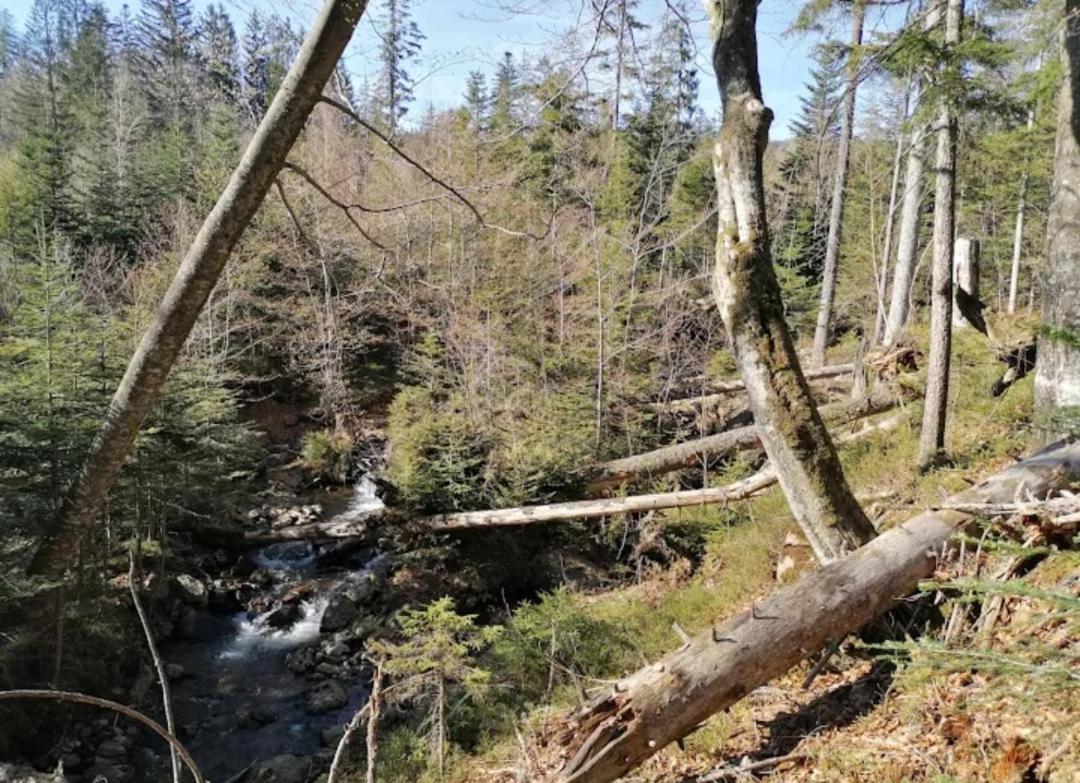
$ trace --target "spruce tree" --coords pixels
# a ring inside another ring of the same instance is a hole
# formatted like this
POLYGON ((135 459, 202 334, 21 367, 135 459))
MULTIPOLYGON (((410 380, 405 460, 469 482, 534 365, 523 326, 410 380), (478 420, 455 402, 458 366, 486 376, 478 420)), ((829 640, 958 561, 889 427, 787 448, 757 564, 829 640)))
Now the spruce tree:
POLYGON ((491 124, 496 131, 504 133, 513 129, 517 124, 517 103, 519 88, 519 75, 513 54, 509 51, 505 51, 497 69, 495 86, 491 100, 492 109, 491 124))
POLYGON ((231 103, 235 101, 238 95, 239 85, 237 39, 232 22, 222 4, 209 4, 200 25, 198 45, 200 63, 208 81, 212 97, 231 103))
POLYGON ((409 65, 419 54, 424 37, 411 15, 411 0, 384 0, 384 10, 378 24, 381 43, 379 52, 380 66, 377 100, 384 124, 393 132, 401 119, 406 113, 413 99, 414 82, 407 69, 409 65))
POLYGON ((251 13, 247 21, 242 46, 242 74, 241 109, 253 123, 257 123, 264 114, 269 103, 270 85, 269 58, 265 20, 256 8, 251 13))
POLYGON ((465 112, 471 127, 475 130, 483 130, 486 126, 488 121, 489 99, 486 88, 486 82, 484 74, 478 71, 471 71, 466 82, 465 103, 465 112))

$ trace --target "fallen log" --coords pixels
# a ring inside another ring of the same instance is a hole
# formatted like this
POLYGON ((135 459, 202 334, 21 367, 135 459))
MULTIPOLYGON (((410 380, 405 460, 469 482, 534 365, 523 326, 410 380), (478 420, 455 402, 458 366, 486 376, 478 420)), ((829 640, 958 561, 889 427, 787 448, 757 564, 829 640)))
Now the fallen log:
MULTIPOLYGON (((388 508, 362 514, 343 514, 326 521, 269 530, 265 529, 247 530, 236 527, 202 525, 188 528, 192 535, 214 545, 233 547, 252 547, 288 541, 354 538, 366 539, 375 536, 377 523, 392 521, 403 535, 422 535, 428 533, 453 533, 476 529, 519 526, 706 505, 745 500, 769 488, 777 482, 777 476, 769 465, 751 476, 723 487, 516 507, 500 509, 458 512, 408 519, 399 512, 388 508)), ((881 421, 869 424, 854 432, 838 435, 833 441, 839 446, 863 439, 871 435, 896 429, 907 418, 904 411, 881 421)))
MULTIPOLYGON (((557 783, 608 783, 619 778, 668 745, 692 733, 701 723, 832 642, 858 629, 910 593, 920 581, 934 573, 940 555, 952 536, 973 517, 954 510, 928 511, 883 534, 847 556, 825 566, 732 619, 694 637, 660 661, 618 681, 612 690, 571 714, 557 740, 563 750, 561 768, 550 771, 557 783)), ((1018 496, 1043 498, 1048 491, 1080 478, 1080 443, 1052 446, 951 498, 953 504, 1010 502, 1018 496)))
MULTIPOLYGON (((729 395, 745 391, 745 385, 742 380, 732 380, 728 381, 717 381, 709 383, 711 393, 688 398, 653 402, 648 405, 654 410, 672 413, 689 413, 703 407, 715 406, 721 402, 729 395)), ((854 370, 854 364, 849 363, 822 367, 815 370, 808 370, 804 373, 808 381, 831 378, 852 374, 854 370)))
MULTIPOLYGON (((692 440, 659 448, 651 451, 598 464, 590 471, 586 483, 587 494, 594 496, 619 484, 635 478, 655 476, 690 467, 704 459, 718 459, 738 451, 761 447, 760 435, 753 424, 692 440)), ((819 411, 827 423, 843 423, 885 412, 915 395, 902 388, 898 389, 882 386, 866 397, 822 406, 819 411)))

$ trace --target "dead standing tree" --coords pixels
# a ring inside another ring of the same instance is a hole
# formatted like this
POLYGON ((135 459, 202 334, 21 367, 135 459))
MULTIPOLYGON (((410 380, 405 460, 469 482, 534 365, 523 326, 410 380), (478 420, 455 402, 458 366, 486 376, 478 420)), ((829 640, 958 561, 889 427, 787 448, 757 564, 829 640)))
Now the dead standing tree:
POLYGON ((752 0, 714 0, 708 4, 712 17, 715 43, 713 58, 723 106, 723 122, 714 157, 718 205, 718 234, 713 289, 717 305, 731 338, 732 348, 764 446, 795 517, 820 561, 828 562, 870 540, 875 532, 851 491, 800 364, 785 319, 781 295, 772 260, 766 214, 762 163, 772 112, 763 104, 757 60, 756 27, 757 3, 752 0))
POLYGON ((59 528, 39 549, 30 568, 34 572, 60 572, 74 563, 85 532, 93 527, 129 453, 141 425, 154 403, 233 249, 271 187, 345 49, 367 4, 366 0, 327 0, 236 169, 184 258, 153 321, 136 350, 114 396, 80 474, 69 491, 61 511, 59 528))

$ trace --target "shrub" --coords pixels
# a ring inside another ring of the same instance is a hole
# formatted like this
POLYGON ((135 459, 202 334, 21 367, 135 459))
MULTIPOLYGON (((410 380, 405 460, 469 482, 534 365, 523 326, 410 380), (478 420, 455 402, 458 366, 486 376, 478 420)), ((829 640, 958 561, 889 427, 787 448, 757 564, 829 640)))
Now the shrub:
POLYGON ((337 483, 345 483, 352 466, 354 446, 354 440, 350 434, 343 432, 334 433, 328 430, 321 430, 308 433, 304 436, 301 447, 300 462, 303 468, 325 480, 337 483))

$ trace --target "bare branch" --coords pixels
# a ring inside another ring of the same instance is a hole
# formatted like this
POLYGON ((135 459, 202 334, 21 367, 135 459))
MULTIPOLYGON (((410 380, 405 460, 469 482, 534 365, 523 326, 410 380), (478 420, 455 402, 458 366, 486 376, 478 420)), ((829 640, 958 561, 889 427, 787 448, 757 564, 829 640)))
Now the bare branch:
MULTIPOLYGON (((139 593, 138 585, 142 582, 136 566, 136 554, 133 550, 129 555, 129 586, 133 601, 161 687, 163 708, 169 733, 175 736, 176 730, 172 706, 171 694, 164 665, 160 655, 144 608, 139 593)), ((170 754, 173 779, 174 783, 182 783, 182 774, 177 749, 170 744, 170 754)))
POLYGON ((325 199, 342 211, 350 222, 365 239, 380 249, 388 252, 388 248, 372 237, 355 218, 352 213, 351 209, 361 209, 361 211, 369 211, 355 204, 347 204, 336 198, 304 169, 296 164, 286 161, 281 168, 292 171, 301 177, 325 199))

